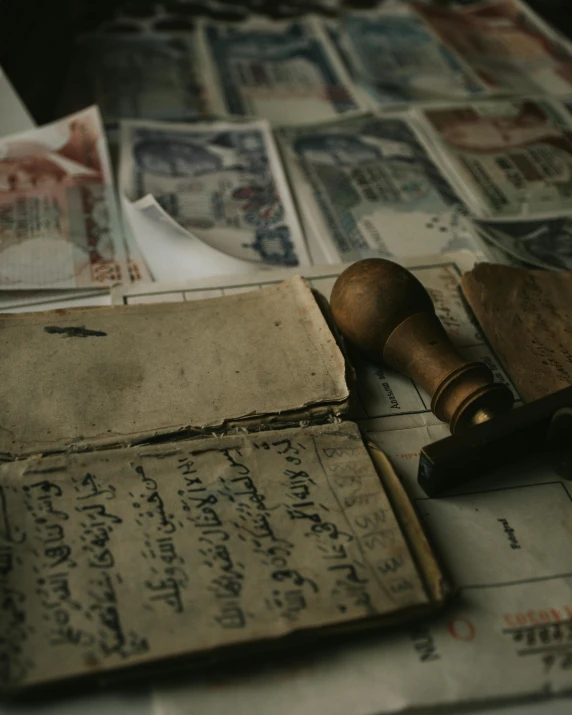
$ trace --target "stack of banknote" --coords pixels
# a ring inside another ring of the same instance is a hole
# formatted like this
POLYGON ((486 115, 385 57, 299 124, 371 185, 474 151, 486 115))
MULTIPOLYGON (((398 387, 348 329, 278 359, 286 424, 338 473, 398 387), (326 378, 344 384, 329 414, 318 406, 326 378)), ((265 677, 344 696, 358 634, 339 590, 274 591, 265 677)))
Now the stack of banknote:
POLYGON ((73 113, 50 125, 0 139, 0 289, 91 288, 128 280, 159 280, 287 266, 345 262, 372 256, 403 258, 467 248, 479 257, 551 268, 572 268, 572 45, 519 0, 439 3, 398 1, 360 3, 364 10, 333 0, 273 3, 261 0, 149 3, 130 0, 99 31, 80 38, 60 105, 73 113), (106 143, 117 166, 114 183, 106 143))

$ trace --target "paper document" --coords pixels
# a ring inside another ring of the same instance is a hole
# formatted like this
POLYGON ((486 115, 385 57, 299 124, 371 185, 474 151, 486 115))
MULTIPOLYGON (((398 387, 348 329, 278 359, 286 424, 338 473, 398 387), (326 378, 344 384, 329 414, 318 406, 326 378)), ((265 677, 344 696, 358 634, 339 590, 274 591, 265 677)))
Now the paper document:
MULTIPOLYGON (((441 713, 446 705, 464 708, 471 702, 565 694, 572 686, 571 670, 572 576, 570 569, 572 546, 567 536, 572 507, 569 482, 562 481, 546 466, 528 463, 492 476, 458 495, 430 500, 416 488, 416 460, 419 450, 429 440, 445 436, 445 431, 416 429, 370 435, 388 454, 414 498, 414 502, 453 581, 460 587, 459 597, 447 609, 428 620, 395 631, 389 639, 382 640, 374 633, 329 647, 327 652, 312 652, 231 673, 191 679, 171 688, 165 687, 155 692, 156 715, 185 715, 191 708, 214 715, 224 715, 230 708, 238 715, 267 715, 269 701, 275 714, 287 715, 294 710, 301 715, 329 712, 333 715, 377 715, 432 707, 441 713)), ((546 702, 540 712, 549 712, 546 702)))
POLYGON ((445 174, 454 185, 473 217, 476 230, 505 253, 521 261, 538 267, 555 269, 572 267, 572 251, 570 247, 572 204, 572 117, 566 103, 547 99, 511 99, 487 101, 478 103, 419 107, 411 111, 412 116, 416 116, 445 174))
POLYGON ((81 454, 61 454, 0 465, 1 541, 2 563, 10 564, 0 586, 4 604, 1 685, 5 688, 52 680, 100 668, 122 667, 283 636, 289 633, 387 615, 397 610, 427 604, 429 598, 394 513, 355 425, 349 424, 289 429, 81 454))

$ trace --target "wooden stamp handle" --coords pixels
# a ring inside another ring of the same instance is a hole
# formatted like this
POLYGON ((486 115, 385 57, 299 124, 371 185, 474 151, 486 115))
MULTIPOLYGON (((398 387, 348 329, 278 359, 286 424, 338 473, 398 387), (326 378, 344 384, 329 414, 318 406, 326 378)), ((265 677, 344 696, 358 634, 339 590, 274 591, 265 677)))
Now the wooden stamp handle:
POLYGON ((506 385, 495 383, 491 370, 483 363, 466 361, 454 348, 436 314, 431 298, 423 286, 409 271, 395 263, 384 259, 366 259, 349 266, 338 278, 331 294, 331 308, 335 321, 348 341, 415 381, 431 396, 431 409, 440 420, 448 422, 453 434, 511 409, 514 397, 506 385))

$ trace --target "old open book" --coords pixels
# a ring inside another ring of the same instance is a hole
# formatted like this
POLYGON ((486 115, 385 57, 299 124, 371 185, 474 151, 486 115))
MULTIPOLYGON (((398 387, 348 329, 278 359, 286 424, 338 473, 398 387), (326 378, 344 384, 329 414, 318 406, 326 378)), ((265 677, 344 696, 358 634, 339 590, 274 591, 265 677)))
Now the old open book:
POLYGON ((449 590, 414 512, 383 452, 366 450, 356 424, 340 419, 349 404, 348 366, 312 292, 302 278, 297 278, 265 290, 191 303, 81 309, 0 317, 2 371, 0 453, 0 685, 5 690, 108 671, 221 656, 245 647, 290 643, 308 636, 395 621, 422 613, 442 603, 449 590))

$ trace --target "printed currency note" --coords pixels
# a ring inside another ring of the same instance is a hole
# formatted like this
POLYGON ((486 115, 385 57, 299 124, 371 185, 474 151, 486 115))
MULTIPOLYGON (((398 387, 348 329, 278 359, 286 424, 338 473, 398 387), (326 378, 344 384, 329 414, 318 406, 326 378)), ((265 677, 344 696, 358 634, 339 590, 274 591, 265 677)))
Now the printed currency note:
POLYGON ((542 100, 512 99, 436 108, 426 108, 420 112, 428 122, 431 139, 440 144, 443 158, 455 177, 467 203, 482 218, 508 218, 529 219, 539 215, 555 215, 570 210, 572 197, 572 126, 566 125, 556 109, 558 104, 542 100))
POLYGON ((277 133, 307 233, 322 239, 330 262, 351 261, 373 256, 399 257, 441 253, 463 248, 480 251, 476 236, 463 214, 464 209, 456 194, 422 144, 414 129, 403 115, 384 118, 367 115, 337 122, 304 128, 284 128, 277 133))
MULTIPOLYGON (((133 0, 118 4, 114 20, 105 23, 101 29, 111 33, 125 31, 147 33, 170 30, 185 31, 192 31, 196 20, 201 17, 206 17, 214 21, 229 22, 242 22, 254 16, 277 20, 292 20, 308 14, 313 14, 331 17, 339 14, 343 7, 343 0, 142 0, 133 0)), ((376 4, 379 0, 360 0, 360 3, 376 4)))
POLYGON ((270 265, 292 266, 309 264, 309 259, 303 235, 269 125, 264 121, 241 123, 221 122, 187 125, 138 121, 122 123, 120 175, 121 190, 132 201, 151 194, 171 217, 185 229, 213 248, 239 259, 270 265))
POLYGON ((486 237, 495 243, 499 248, 520 260, 539 268, 572 270, 572 215, 539 220, 519 221, 483 221, 478 223, 479 228, 484 231, 486 237))
POLYGON ((572 93, 572 52, 570 42, 558 35, 523 3, 513 0, 493 0, 489 2, 478 2, 463 8, 453 9, 415 2, 416 9, 444 42, 466 60, 486 85, 493 89, 516 94, 546 93, 563 96, 572 93))
POLYGON ((205 21, 200 25, 198 41, 205 75, 203 82, 213 92, 209 99, 215 112, 265 118, 276 124, 297 124, 328 120, 364 108, 363 102, 357 97, 350 78, 317 19, 307 18, 294 22, 275 22, 257 19, 236 25, 224 24, 205 21))
POLYGON ((188 121, 196 119, 204 109, 202 90, 198 81, 194 42, 190 34, 159 34, 150 35, 124 34, 101 34, 85 36, 80 45, 82 57, 87 66, 93 85, 95 98, 106 124, 125 119, 145 118, 159 120, 188 121))
POLYGON ((97 108, 91 107, 54 123, 0 140, 0 285, 1 289, 78 288, 108 285, 128 279, 124 240, 115 199, 112 178, 102 124, 97 108))
POLYGON ((332 20, 325 23, 329 35, 349 67, 353 79, 367 90, 370 96, 381 106, 401 104, 414 100, 444 97, 464 98, 486 94, 486 90, 473 71, 426 26, 422 18, 406 3, 401 6, 369 12, 348 12, 338 21, 332 20))
POLYGON ((506 248, 501 248, 499 243, 495 243, 491 237, 490 232, 476 224, 476 229, 483 245, 483 250, 487 258, 488 262, 527 269, 531 268, 533 265, 520 259, 513 253, 509 253, 506 248))
POLYGON ((35 123, 20 97, 12 85, 8 77, 0 66, 0 95, 2 102, 2 108, 0 112, 0 136, 5 136, 36 127, 35 123))

